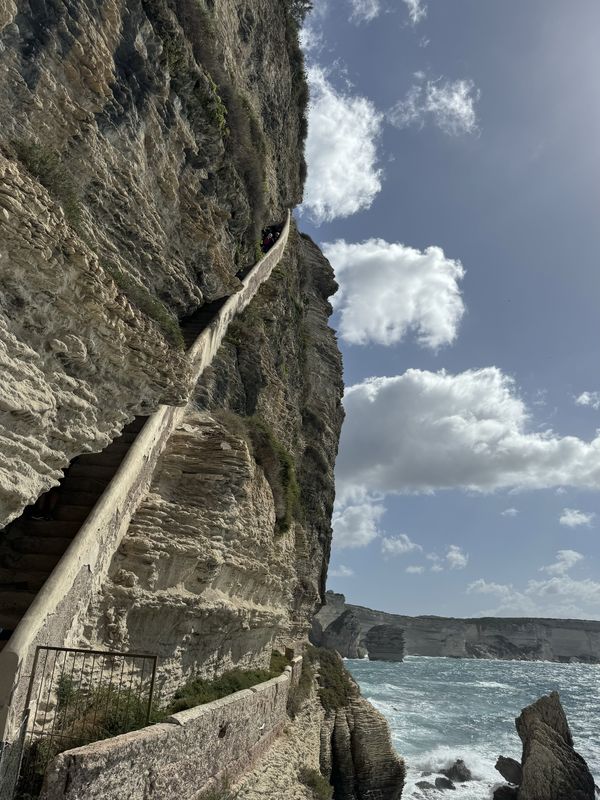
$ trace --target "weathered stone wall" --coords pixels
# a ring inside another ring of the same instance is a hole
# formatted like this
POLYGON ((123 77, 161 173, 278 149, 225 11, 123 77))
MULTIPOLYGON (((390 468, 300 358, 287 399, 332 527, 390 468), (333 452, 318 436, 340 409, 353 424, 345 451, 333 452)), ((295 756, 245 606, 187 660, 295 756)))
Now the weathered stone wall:
POLYGON ((60 754, 48 771, 42 800, 82 800, 87 797, 96 800, 114 800, 121 797, 131 800, 168 800, 176 797, 182 800, 194 800, 225 779, 233 783, 262 756, 282 730, 288 719, 286 709, 290 688, 297 683, 301 666, 301 656, 281 676, 230 696, 171 716, 165 722, 60 754))

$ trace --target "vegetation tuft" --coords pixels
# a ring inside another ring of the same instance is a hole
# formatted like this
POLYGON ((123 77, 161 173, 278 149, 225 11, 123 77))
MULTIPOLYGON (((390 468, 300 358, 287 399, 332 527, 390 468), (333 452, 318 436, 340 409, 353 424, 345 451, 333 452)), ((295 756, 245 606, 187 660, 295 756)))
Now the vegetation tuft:
POLYGON ((317 770, 304 767, 299 771, 298 775, 299 781, 312 791, 315 800, 330 800, 333 796, 333 788, 322 774, 317 770))
POLYGON ((62 207, 67 221, 76 231, 81 221, 81 210, 80 203, 74 180, 71 174, 61 162, 58 153, 34 141, 13 140, 11 144, 17 158, 30 173, 34 177, 41 183, 62 207))
POLYGON ((258 416, 243 417, 230 410, 222 409, 215 413, 216 417, 222 421, 228 429, 245 441, 251 453, 264 472, 273 494, 276 514, 276 531, 281 534, 289 530, 299 505, 300 491, 293 457, 277 437, 269 424, 258 416))
POLYGON ((156 322, 169 342, 177 349, 184 349, 184 341, 180 326, 178 321, 165 304, 152 295, 147 289, 113 263, 111 262, 103 261, 102 266, 111 276, 117 285, 129 299, 133 303, 144 313, 156 322))
POLYGON ((241 690, 246 689, 280 675, 289 663, 288 658, 274 650, 268 670, 232 670, 213 680, 194 678, 177 691, 168 709, 168 713, 174 713, 219 699, 241 690))
POLYGON ((339 655, 333 651, 323 648, 310 646, 305 652, 304 658, 317 666, 318 674, 318 691, 321 704, 326 711, 331 711, 348 706, 352 699, 358 697, 358 690, 345 668, 339 655))

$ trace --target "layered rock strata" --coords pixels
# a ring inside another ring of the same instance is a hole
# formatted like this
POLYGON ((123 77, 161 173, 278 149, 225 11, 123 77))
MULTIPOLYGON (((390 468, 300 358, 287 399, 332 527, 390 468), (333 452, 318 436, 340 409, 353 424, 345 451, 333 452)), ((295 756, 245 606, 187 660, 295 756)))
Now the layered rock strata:
MULTIPOLYGON (((405 655, 446 656, 464 658, 494 658, 514 660, 545 660, 567 662, 600 663, 600 621, 518 618, 484 618, 462 619, 427 616, 413 617, 382 612, 346 603, 343 595, 327 591, 327 602, 314 619, 311 637, 315 643, 326 643, 339 651, 342 656, 355 658, 368 651, 366 639, 368 633, 374 626, 391 625, 402 630, 404 634, 404 651, 405 655)), ((389 649, 393 658, 402 657, 402 647, 389 649)))
POLYGON ((544 696, 523 710, 515 722, 518 733, 523 745, 521 770, 509 759, 500 758, 496 767, 504 777, 512 778, 517 786, 499 787, 494 794, 495 799, 512 796, 519 800, 593 800, 597 796, 592 776, 585 761, 574 749, 572 735, 557 692, 552 692, 549 696, 544 696))
POLYGON ((341 365, 333 333, 326 325, 331 308, 326 297, 335 289, 329 265, 311 242, 292 232, 285 257, 244 314, 232 325, 224 345, 195 391, 195 397, 161 457, 150 490, 137 511, 111 567, 109 579, 89 609, 79 643, 125 650, 158 652, 161 665, 160 683, 165 698, 192 673, 210 677, 232 667, 247 668, 266 665, 273 646, 283 647, 306 637, 310 617, 320 598, 330 545, 330 516, 333 500, 332 474, 341 420, 341 365))
POLYGON ((61 478, 61 470, 79 453, 102 450, 133 416, 152 413, 160 404, 183 404, 190 390, 179 347, 177 319, 240 288, 237 274, 256 261, 256 243, 262 223, 283 220, 285 209, 300 201, 303 181, 306 89, 296 33, 284 6, 274 0, 225 0, 217 4, 203 0, 113 0, 94 4, 56 0, 42 4, 22 0, 0 3, 0 342, 3 379, 0 398, 0 527, 61 478))

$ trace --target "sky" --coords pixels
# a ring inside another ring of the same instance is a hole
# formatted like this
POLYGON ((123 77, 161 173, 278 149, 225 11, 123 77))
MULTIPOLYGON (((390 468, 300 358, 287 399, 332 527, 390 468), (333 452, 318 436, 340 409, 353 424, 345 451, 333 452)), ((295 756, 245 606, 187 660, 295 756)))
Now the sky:
POLYGON ((307 148, 308 176, 303 204, 296 214, 299 224, 321 247, 333 266, 339 286, 332 320, 344 356, 346 416, 337 464, 333 551, 327 588, 344 593, 349 602, 405 614, 546 616, 600 619, 600 222, 600 115, 599 52, 600 6, 596 0, 530 0, 526 3, 487 0, 316 0, 302 32, 311 91, 307 148))

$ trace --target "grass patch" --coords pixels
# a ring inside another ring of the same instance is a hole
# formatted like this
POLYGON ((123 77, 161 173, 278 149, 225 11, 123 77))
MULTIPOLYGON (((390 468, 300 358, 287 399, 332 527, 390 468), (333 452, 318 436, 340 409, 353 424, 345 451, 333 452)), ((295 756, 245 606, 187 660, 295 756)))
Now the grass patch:
POLYGON ((81 207, 75 184, 72 175, 62 163, 57 152, 33 141, 13 140, 11 144, 17 158, 32 176, 38 180, 61 206, 67 220, 72 227, 77 230, 81 222, 81 207))
POLYGON ((273 650, 269 670, 232 670, 213 680, 197 678, 191 680, 176 692, 168 709, 168 713, 175 713, 222 698, 241 690, 250 688, 280 675, 289 663, 288 658, 273 650))
POLYGON ((269 425, 256 415, 246 419, 253 445, 255 460, 262 466, 273 493, 276 511, 276 526, 279 533, 285 533, 290 529, 294 515, 298 507, 300 495, 300 489, 292 456, 277 438, 269 425))
POLYGON ((148 719, 148 703, 128 689, 121 691, 110 683, 88 688, 80 685, 69 676, 62 675, 58 682, 56 690, 56 718, 52 725, 52 734, 35 740, 24 749, 23 758, 22 777, 14 800, 27 800, 38 797, 42 787, 45 772, 50 762, 61 752, 145 727, 148 723, 161 722, 167 715, 154 707, 148 719))
POLYGON ((167 339, 176 349, 184 349, 184 340, 178 321, 165 304, 152 295, 148 290, 129 275, 111 262, 102 261, 102 266, 111 276, 119 288, 128 298, 135 305, 146 315, 156 322, 167 339))
POLYGON ((317 665, 318 673, 318 691, 321 704, 326 711, 332 711, 349 705, 351 701, 357 697, 359 693, 357 688, 343 665, 342 659, 334 651, 323 648, 310 646, 305 652, 304 659, 310 661, 313 666, 317 665))
POLYGON ((322 774, 317 770, 304 767, 299 771, 298 776, 299 780, 313 793, 315 800, 331 800, 333 793, 333 788, 322 774))

